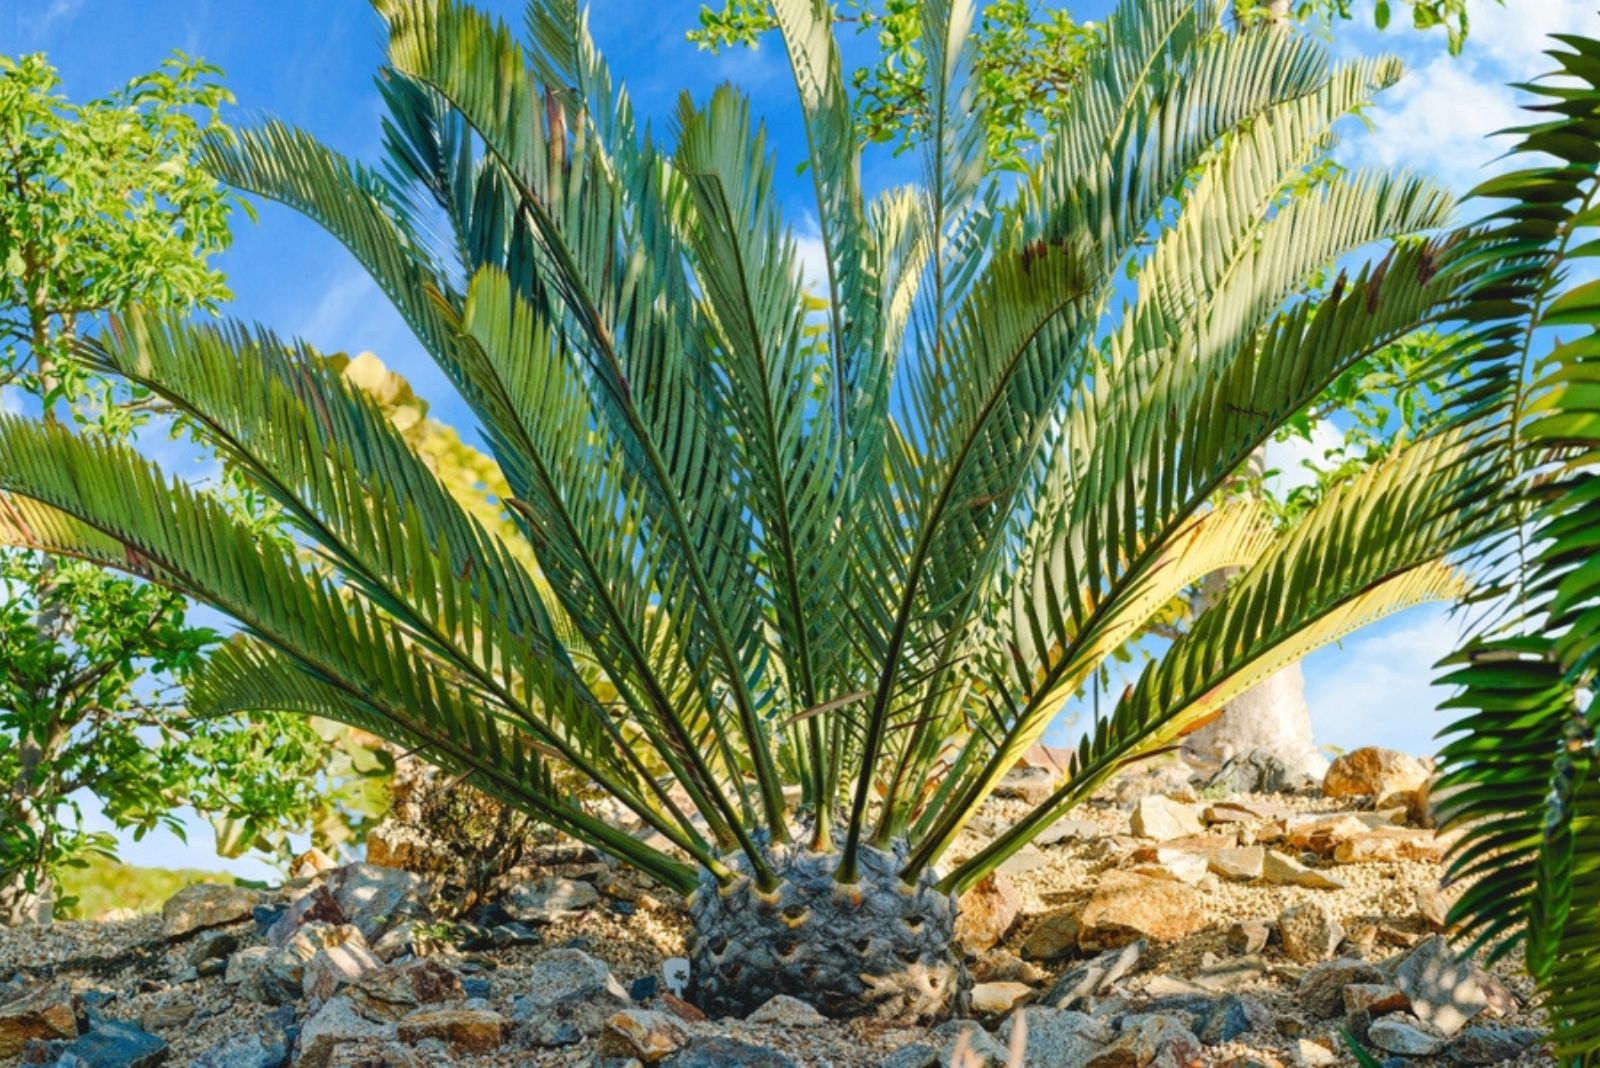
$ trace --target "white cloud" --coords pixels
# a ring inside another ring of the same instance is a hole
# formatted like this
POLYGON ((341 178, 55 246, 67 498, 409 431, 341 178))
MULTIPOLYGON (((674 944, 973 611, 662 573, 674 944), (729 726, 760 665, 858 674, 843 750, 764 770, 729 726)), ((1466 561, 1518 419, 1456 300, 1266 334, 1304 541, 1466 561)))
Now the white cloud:
POLYGON ((1437 708, 1449 691, 1433 684, 1435 663, 1458 647, 1462 637, 1462 620, 1440 605, 1413 610, 1362 631, 1342 644, 1318 651, 1303 662, 1316 740, 1348 750, 1365 745, 1378 745, 1422 755, 1435 753, 1438 743, 1433 736, 1452 719, 1437 708))
MULTIPOLYGON (((1543 52, 1551 46, 1549 33, 1600 33, 1600 17, 1588 0, 1510 0, 1503 6, 1490 0, 1476 0, 1471 6, 1471 30, 1462 56, 1454 57, 1429 49, 1427 60, 1409 70, 1399 85, 1382 95, 1368 114, 1375 128, 1369 133, 1352 135, 1342 154, 1347 162, 1384 168, 1404 167, 1433 174, 1461 193, 1493 173, 1509 145, 1507 138, 1491 138, 1492 134, 1528 121, 1509 82, 1530 80, 1554 66, 1543 52)), ((1389 49, 1407 39, 1359 34, 1362 49, 1389 49)))
POLYGON ((809 292, 819 296, 825 296, 827 292, 828 267, 825 247, 816 220, 808 217, 801 231, 795 234, 796 251, 802 283, 809 292))
POLYGON ((1266 479, 1265 486, 1272 495, 1281 499, 1294 488, 1310 485, 1317 481, 1316 472, 1306 466, 1307 462, 1324 463, 1330 451, 1339 449, 1344 443, 1344 436, 1340 429, 1326 420, 1319 420, 1313 424, 1310 439, 1296 437, 1280 442, 1275 441, 1268 444, 1266 452, 1266 467, 1276 473, 1266 479))

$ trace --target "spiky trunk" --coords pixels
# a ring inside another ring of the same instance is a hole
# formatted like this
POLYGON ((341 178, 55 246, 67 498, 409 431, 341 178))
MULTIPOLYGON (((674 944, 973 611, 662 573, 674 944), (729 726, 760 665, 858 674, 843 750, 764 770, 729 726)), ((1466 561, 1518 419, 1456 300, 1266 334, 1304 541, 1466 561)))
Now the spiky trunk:
POLYGON ((898 874, 907 853, 902 842, 891 851, 862 848, 859 881, 848 886, 836 882, 838 854, 811 852, 800 846, 774 847, 768 855, 780 882, 769 894, 759 890, 742 855, 725 858, 740 876, 725 888, 706 876, 689 903, 693 925, 691 963, 697 1005, 712 1015, 745 1015, 779 993, 801 998, 829 1017, 874 1016, 920 1023, 939 1022, 964 1006, 969 982, 954 936, 957 898, 935 889, 936 876, 925 871, 914 886, 903 883, 898 874))

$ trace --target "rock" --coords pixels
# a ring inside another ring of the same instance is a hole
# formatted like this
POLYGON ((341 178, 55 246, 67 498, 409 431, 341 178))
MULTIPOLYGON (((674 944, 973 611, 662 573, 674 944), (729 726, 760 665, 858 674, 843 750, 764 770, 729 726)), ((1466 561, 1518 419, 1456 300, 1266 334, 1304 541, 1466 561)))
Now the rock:
POLYGON ((1076 951, 1080 929, 1081 907, 1061 907, 1042 914, 1036 918, 1019 948, 1020 955, 1026 960, 1050 962, 1069 956, 1076 951))
POLYGON ((1007 1049, 984 1028, 969 1020, 950 1020, 933 1029, 926 1038, 934 1047, 931 1064, 943 1068, 1004 1068, 1007 1058, 1007 1049))
POLYGON ((1035 985, 1044 981, 1049 976, 1043 969, 1006 950, 997 948, 984 953, 969 965, 969 972, 974 982, 1019 982, 1035 985))
POLYGON ((1300 1068, 1323 1068, 1336 1062, 1339 1058, 1330 1048, 1312 1040, 1300 1037, 1294 1045, 1294 1062, 1300 1068))
POLYGON ((1176 940, 1198 931, 1205 924, 1204 901, 1198 891, 1184 885, 1125 872, 1112 871, 1104 875, 1080 918, 1079 944, 1086 952, 1121 946, 1142 938, 1160 942, 1176 940))
POLYGON ((350 924, 349 929, 354 935, 337 945, 320 948, 303 964, 302 990, 307 998, 324 1002, 341 988, 358 980, 367 973, 382 967, 382 962, 368 949, 357 928, 350 924))
POLYGON ((1231 1041, 1243 1034, 1271 1029, 1272 1015, 1259 1000, 1246 994, 1230 993, 1212 1002, 1199 1021, 1197 1032, 1199 1039, 1208 1045, 1216 1045, 1231 1041))
POLYGON ((1192 975, 1192 981, 1194 985, 1213 992, 1230 992, 1258 984, 1268 976, 1273 970, 1259 954, 1252 953, 1225 959, 1203 967, 1192 975))
POLYGON ((235 952, 229 957, 224 977, 227 984, 237 985, 245 983, 275 952, 274 947, 257 945, 246 947, 235 952))
POLYGON ((1521 1008, 1521 1001, 1505 984, 1473 962, 1471 966, 1473 977, 1484 994, 1487 1002, 1485 1011, 1492 1017, 1505 1017, 1513 1014, 1521 1008))
POLYGON ((1309 970, 1299 981, 1296 1000, 1311 1015, 1321 1018, 1337 1015, 1344 1009, 1344 988, 1353 984, 1382 984, 1383 976, 1376 968, 1362 960, 1346 957, 1319 964, 1309 970))
POLYGON ((1262 875, 1266 882, 1276 885, 1292 885, 1314 889, 1343 890, 1347 885, 1341 880, 1317 871, 1275 850, 1265 852, 1262 875))
POLYGON ((1019 800, 1031 805, 1037 805, 1047 800, 1059 785, 1060 775, 1051 769, 1040 767, 1019 767, 1007 772, 993 790, 994 798, 1019 800))
POLYGON ((1526 1050, 1540 1041, 1544 1036, 1536 1029, 1523 1027, 1502 1029, 1483 1026, 1474 1026, 1464 1029, 1450 1045, 1446 1055, 1455 1063, 1473 1066, 1486 1066, 1517 1059, 1526 1050))
POLYGON ((188 1068, 283 1068, 288 1064, 290 1051, 287 1036, 281 1031, 271 1035, 252 1033, 232 1035, 208 1047, 194 1059, 188 1068))
POLYGON ((403 1042, 414 1045, 429 1039, 440 1040, 454 1053, 484 1053, 498 1049, 504 1043, 507 1021, 497 1012, 486 1009, 447 1008, 443 1009, 420 1009, 401 1019, 397 1026, 398 1037, 403 1042))
POLYGON ((1291 959, 1304 964, 1311 964, 1331 958, 1344 938, 1344 930, 1325 905, 1318 901, 1309 901, 1287 907, 1280 913, 1277 925, 1285 952, 1291 959))
POLYGON ((1141 861, 1128 869, 1138 874, 1194 885, 1200 883, 1209 872, 1208 857, 1178 849, 1155 849, 1150 859, 1141 861))
POLYGON ((1007 1048, 1011 1047, 1018 1027, 1025 1028, 1026 1045, 1020 1068, 1063 1068, 1083 1065, 1104 1046, 1109 1037, 1102 1022, 1080 1012, 1041 1007, 1027 1007, 1011 1015, 1001 1027, 998 1034, 1000 1042, 1007 1048))
POLYGON ((1337 843, 1333 852, 1333 859, 1339 863, 1351 863, 1413 861, 1436 863, 1444 856, 1445 847, 1432 831, 1400 827, 1373 828, 1337 843))
POLYGON ((1270 921, 1262 919, 1251 920, 1237 921, 1231 925, 1226 935, 1226 943, 1230 951, 1239 954, 1257 954, 1267 945, 1273 929, 1270 921))
POLYGON ((1390 984, 1359 982, 1345 985, 1342 992, 1344 1009, 1347 1015, 1364 1013, 1373 1018, 1396 1012, 1408 1011, 1409 1002, 1405 994, 1390 984))
POLYGON ((1254 748, 1243 754, 1229 758, 1205 784, 1208 789, 1231 794, 1297 792, 1313 786, 1315 781, 1308 775, 1294 771, 1277 755, 1268 749, 1254 748))
POLYGON ((1445 930, 1448 924, 1448 915, 1456 896, 1438 885, 1426 885, 1416 888, 1415 899, 1417 913, 1429 927, 1440 931, 1445 930))
POLYGON ((434 1053, 442 1053, 442 1043, 440 1049, 423 1056, 394 1040, 359 1040, 338 1044, 330 1050, 321 1068, 435 1068, 440 1062, 434 1053))
POLYGON ((880 1063, 879 1068, 934 1068, 938 1064, 939 1050, 934 1046, 925 1042, 912 1042, 892 1052, 880 1063))
POLYGON ((525 923, 545 925, 571 917, 599 903, 600 895, 590 883, 558 877, 546 877, 532 882, 519 884, 506 894, 501 903, 505 910, 513 919, 525 923))
POLYGON ((646 1064, 656 1064, 680 1049, 688 1042, 688 1032, 676 1018, 663 1012, 640 1009, 629 1009, 615 1014, 607 1023, 596 1043, 596 1053, 607 1056, 636 1058, 646 1064))
POLYGON ((1087 820, 1072 818, 1063 818, 1056 821, 1033 838, 1034 844, 1042 848, 1056 845, 1069 840, 1094 838, 1100 834, 1099 826, 1087 820))
POLYGON ((1056 1010, 1074 1009, 1087 999, 1105 992, 1115 983, 1132 971, 1147 948, 1147 943, 1142 939, 1121 947, 1106 951, 1091 959, 1069 968, 1041 1000, 1041 1004, 1056 1010))
POLYGON ((664 1063, 669 1068, 799 1068, 795 1061, 786 1055, 770 1048, 723 1037, 712 1037, 695 1039, 664 1063))
POLYGON ((75 1038, 79 1033, 78 1021, 82 1006, 65 982, 28 990, 16 999, 0 1005, 0 1058, 16 1056, 30 1039, 52 1039, 75 1038))
POLYGON ((219 930, 207 930, 196 936, 186 958, 190 965, 198 966, 213 960, 225 960, 240 948, 240 938, 235 933, 219 930))
MULTIPOLYGON (((418 952, 419 945, 426 940, 421 936, 422 924, 418 921, 406 921, 391 927, 369 946, 380 961, 389 962, 405 955, 418 952)), ((485 949, 491 946, 462 946, 468 949, 485 949)))
POLYGON ((1244 847, 1220 849, 1207 855, 1206 860, 1210 871, 1225 879, 1238 882, 1248 882, 1263 878, 1265 851, 1260 845, 1244 847))
POLYGON ((274 921, 266 933, 266 940, 269 945, 279 947, 286 945, 301 928, 309 924, 323 924, 331 926, 342 926, 348 922, 344 911, 332 893, 326 886, 318 885, 313 887, 292 902, 274 921))
POLYGON ((555 949, 541 956, 533 964, 524 980, 527 992, 514 999, 512 1010, 524 1041, 536 1046, 566 1045, 602 1030, 611 1016, 632 1006, 626 990, 622 988, 602 961, 576 949, 555 949))
POLYGON ((129 1022, 103 1018, 94 1027, 64 1047, 60 1060, 77 1068, 151 1068, 165 1061, 168 1053, 167 1041, 129 1022))
POLYGON ((290 867, 290 877, 296 879, 311 878, 337 867, 336 862, 324 852, 315 846, 294 857, 290 867))
POLYGON ((1135 835, 1164 841, 1203 833, 1204 827, 1195 811, 1188 806, 1172 800, 1164 795, 1157 794, 1143 797, 1136 802, 1131 819, 1132 831, 1135 835))
POLYGON ((445 1005, 462 1001, 466 995, 463 982, 456 972, 434 958, 421 958, 391 964, 367 971, 345 994, 365 1016, 375 1019, 396 1021, 423 1007, 445 1005))
POLYGON ((1131 1027, 1125 1025, 1122 1035, 1109 1046, 1085 1062, 1085 1068, 1202 1068, 1207 1062, 1207 1056, 1199 1039, 1176 1017, 1157 1014, 1139 1017, 1131 1027))
POLYGON ((411 872, 357 862, 326 873, 324 884, 331 892, 349 922, 359 928, 369 945, 379 939, 389 928, 406 919, 427 917, 428 884, 425 879, 411 872))
POLYGON ((797 998, 780 994, 770 999, 746 1017, 748 1023, 794 1028, 804 1028, 824 1026, 828 1022, 813 1006, 797 998))
POLYGON ((188 1024, 198 1010, 198 1005, 192 1000, 165 1001, 146 1008, 140 1017, 139 1025, 148 1031, 162 1031, 177 1030, 188 1024))
POLYGON ((372 1021, 361 1015, 348 997, 339 995, 332 998, 303 1023, 297 1042, 296 1068, 329 1068, 330 1059, 336 1048, 344 1044, 368 1041, 389 1042, 398 1036, 394 1023, 372 1021))
POLYGON ((991 872, 960 897, 955 928, 955 941, 969 954, 976 955, 994 946, 1008 933, 1020 912, 1022 898, 1007 876, 1000 872, 991 872))
POLYGON ((1047 861, 1046 855, 1033 843, 1027 843, 1006 859, 995 869, 996 873, 1011 876, 1021 875, 1044 866, 1047 861))
POLYGON ((359 929, 350 924, 332 925, 318 920, 295 929, 285 944, 268 952, 259 965, 250 970, 240 984, 240 993, 244 997, 271 1005, 287 1004, 313 992, 307 984, 308 963, 323 954, 316 973, 323 977, 316 996, 325 997, 333 992, 326 984, 338 985, 336 972, 348 964, 353 970, 363 964, 377 965, 377 961, 367 951, 359 929))
POLYGON ((1419 761, 1403 753, 1378 747, 1363 747, 1337 758, 1330 767, 1323 780, 1322 789, 1325 796, 1334 798, 1360 796, 1380 797, 1399 792, 1413 791, 1427 783, 1430 771, 1419 761))
POLYGON ((671 991, 660 995, 660 1002, 664 1010, 685 1021, 693 1023, 704 1022, 708 1019, 700 1009, 691 1003, 671 993, 671 991))
POLYGON ((235 923, 250 917, 263 896, 259 891, 237 886, 214 884, 193 884, 180 889, 163 904, 161 932, 167 939, 176 939, 197 930, 235 923))
POLYGON ((1373 1021, 1368 1029, 1367 1036, 1370 1043, 1383 1051, 1410 1057, 1431 1056, 1443 1049, 1447 1039, 1415 1017, 1404 1014, 1396 1014, 1382 1017, 1373 1021))
POLYGON ((993 1016, 1004 1015, 1021 1003, 1033 997, 1037 992, 1031 985, 1019 982, 991 982, 975 984, 970 994, 971 1009, 974 1013, 993 1016))
POLYGON ((1472 962, 1460 960, 1442 937, 1434 936, 1418 945, 1394 966, 1392 979, 1395 986, 1409 998, 1413 1014, 1447 1037, 1455 1034, 1488 1006, 1488 998, 1477 978, 1472 962))

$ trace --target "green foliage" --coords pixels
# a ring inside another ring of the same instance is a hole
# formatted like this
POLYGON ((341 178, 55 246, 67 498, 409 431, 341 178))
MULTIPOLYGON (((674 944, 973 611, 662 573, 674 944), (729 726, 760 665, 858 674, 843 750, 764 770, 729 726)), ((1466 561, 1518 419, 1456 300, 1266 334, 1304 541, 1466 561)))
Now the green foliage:
POLYGON ((1023 182, 997 181, 983 162, 988 130, 968 105, 978 57, 969 3, 921 6, 927 115, 922 184, 865 200, 854 117, 830 13, 810 0, 778 0, 771 13, 794 65, 828 280, 819 295, 805 293, 765 134, 736 89, 682 102, 669 140, 646 139, 571 0, 533 0, 524 34, 453 0, 388 0, 387 168, 367 168, 276 122, 211 147, 207 161, 224 180, 300 209, 338 237, 373 275, 483 425, 514 522, 487 521, 441 479, 404 429, 332 362, 268 332, 133 309, 80 350, 84 361, 183 412, 298 533, 294 546, 266 541, 231 511, 112 440, 0 417, 0 489, 63 549, 133 571, 218 607, 246 631, 210 656, 189 689, 198 711, 294 710, 380 733, 491 795, 687 891, 705 874, 730 883, 734 850, 764 888, 776 879, 764 845, 804 836, 853 883, 863 845, 906 841, 908 880, 934 866, 995 784, 1102 665, 1196 582, 1225 567, 1241 577, 1094 725, 1056 793, 939 884, 964 889, 1118 768, 1162 751, 1276 666, 1385 613, 1464 588, 1443 557, 1477 536, 1481 516, 1445 508, 1462 443, 1431 431, 1339 487, 1283 533, 1259 505, 1229 493, 1252 454, 1353 368, 1449 311, 1457 292, 1450 242, 1426 238, 1451 212, 1449 195, 1412 174, 1326 170, 1330 130, 1399 77, 1392 59, 1337 63, 1314 37, 1224 24, 1214 3, 1126 0, 1104 27, 1023 182), (599 792, 661 835, 644 840, 586 801, 599 792), (1377 243, 1383 255, 1329 279, 1333 266, 1377 243))
MULTIPOLYGON (((114 825, 140 836, 159 826, 183 832, 174 810, 190 805, 213 821, 224 855, 260 848, 281 855, 290 848, 286 826, 310 827, 319 843, 332 846, 381 805, 373 777, 388 758, 349 735, 330 748, 327 729, 286 713, 224 719, 187 710, 181 689, 217 634, 187 624, 181 593, 112 574, 69 554, 50 557, 48 532, 25 507, 0 508, 0 525, 13 549, 0 560, 0 923, 38 914, 54 878, 112 850, 112 835, 84 831, 80 805, 90 796, 114 825)), ((104 313, 131 305, 209 310, 230 294, 210 259, 229 244, 229 213, 242 202, 196 164, 201 145, 208 136, 226 136, 217 113, 231 99, 211 66, 180 56, 108 96, 80 105, 61 96, 58 76, 41 55, 0 59, 0 260, 6 265, 0 299, 0 390, 23 396, 50 421, 66 420, 109 438, 132 441, 139 431, 159 431, 163 416, 150 392, 96 372, 76 357, 80 329, 104 313)), ((218 489, 260 537, 273 537, 274 516, 256 488, 229 470, 218 489)), ((55 897, 57 911, 74 907, 69 893, 55 897)))
POLYGON ((1600 182, 1600 41, 1559 35, 1550 54, 1558 65, 1550 76, 1523 88, 1533 96, 1509 172, 1480 185, 1474 196, 1497 204, 1464 244, 1463 262, 1490 268, 1467 287, 1469 333, 1440 356, 1459 380, 1444 409, 1465 434, 1482 466, 1459 483, 1461 498, 1491 501, 1502 510, 1496 535, 1477 552, 1487 606, 1475 637, 1447 662, 1442 682, 1461 688, 1449 705, 1463 710, 1440 754, 1443 824, 1462 833, 1450 857, 1450 877, 1466 887, 1451 914, 1470 946, 1497 957, 1518 949, 1543 994, 1562 1063, 1593 1064, 1600 1051, 1600 763, 1595 759, 1600 703, 1594 700, 1600 649, 1600 406, 1596 370, 1600 346, 1600 283, 1593 281, 1600 182))
MULTIPOLYGON (((1066 114, 1072 89, 1100 42, 1103 26, 1075 20, 1063 6, 1029 4, 1026 0, 992 0, 982 5, 973 28, 973 89, 970 104, 984 118, 991 166, 1018 171, 1036 151, 1048 130, 1066 114)), ((857 136, 865 143, 890 144, 898 154, 926 138, 931 122, 923 37, 924 4, 919 0, 848 0, 832 7, 833 20, 875 40, 874 60, 850 71, 857 136)), ((724 0, 722 7, 701 6, 698 27, 687 38, 713 53, 736 47, 753 47, 780 26, 769 0, 724 0)), ((1459 52, 1469 27, 1466 0, 1406 0, 1416 28, 1445 27, 1452 53, 1459 52)), ((1330 22, 1354 17, 1348 0, 1299 0, 1288 9, 1303 22, 1330 22)), ((1269 17, 1276 4, 1237 3, 1237 17, 1246 23, 1269 17)), ((1377 27, 1384 29, 1392 18, 1391 0, 1380 0, 1373 13, 1377 27)))

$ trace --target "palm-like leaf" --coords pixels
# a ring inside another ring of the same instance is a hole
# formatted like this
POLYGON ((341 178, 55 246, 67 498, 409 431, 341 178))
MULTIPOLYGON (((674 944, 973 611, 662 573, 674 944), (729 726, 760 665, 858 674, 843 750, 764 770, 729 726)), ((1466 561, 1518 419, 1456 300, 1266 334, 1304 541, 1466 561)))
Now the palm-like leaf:
POLYGON ((1430 183, 1403 175, 1342 175, 1302 189, 1342 118, 1397 76, 1391 61, 1335 66, 1318 43, 1290 34, 1228 30, 1215 2, 1125 0, 1064 121, 1014 197, 982 179, 981 120, 970 111, 969 2, 925 4, 931 135, 924 183, 864 203, 837 48, 823 3, 779 0, 774 6, 796 73, 829 275, 821 308, 807 292, 772 188, 777 166, 745 99, 729 88, 679 106, 671 149, 643 136, 572 0, 532 0, 528 38, 454 0, 381 0, 391 30, 385 170, 354 166, 305 135, 271 123, 209 153, 220 176, 310 214, 353 250, 472 408, 509 488, 517 533, 487 529, 456 502, 377 410, 309 351, 262 333, 129 315, 83 354, 187 412, 221 451, 281 505, 310 560, 257 540, 198 493, 160 478, 134 454, 12 419, 0 421, 0 537, 69 551, 167 583, 236 616, 248 632, 207 667, 193 698, 220 709, 260 702, 345 719, 393 737, 567 830, 684 888, 690 868, 595 818, 551 787, 553 765, 588 777, 714 878, 729 883, 742 863, 771 891, 770 847, 790 834, 783 787, 798 782, 815 849, 843 830, 837 877, 854 882, 865 845, 907 840, 906 880, 921 882, 986 794, 1092 672, 1184 589, 1220 567, 1243 568, 1240 580, 1093 731, 1059 794, 943 881, 964 887, 1115 769, 1168 742, 1271 667, 1384 612, 1462 589, 1442 559, 1476 535, 1483 517, 1434 505, 1474 479, 1485 450, 1468 427, 1421 441, 1338 494, 1287 537, 1250 505, 1219 495, 1247 457, 1354 363, 1421 324, 1449 315, 1473 261, 1439 275, 1453 247, 1419 235, 1442 224, 1451 205, 1430 183), (1374 242, 1390 246, 1369 265, 1319 285, 1322 272, 1374 242))
POLYGON ((1565 37, 1551 54, 1561 66, 1547 82, 1531 87, 1538 121, 1522 130, 1513 158, 1525 165, 1478 188, 1476 196, 1503 202, 1463 247, 1461 261, 1480 270, 1467 289, 1466 319, 1473 327, 1445 358, 1460 378, 1446 409, 1470 447, 1458 494, 1500 510, 1500 520, 1476 556, 1494 604, 1477 636, 1447 662, 1443 681, 1461 688, 1451 704, 1467 712, 1447 730, 1441 757, 1444 825, 1462 832, 1450 858, 1450 877, 1466 886, 1451 912, 1469 946, 1498 957, 1518 947, 1546 997, 1556 1048, 1564 1063, 1592 1063, 1600 1044, 1600 860, 1600 764, 1595 761, 1600 704, 1592 700, 1600 651, 1600 475, 1600 393, 1595 368, 1600 346, 1600 282, 1578 282, 1600 251, 1593 241, 1600 187, 1600 41, 1565 37))

